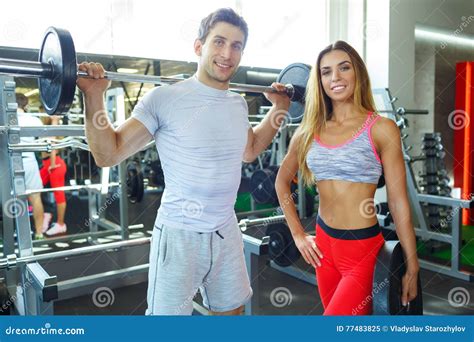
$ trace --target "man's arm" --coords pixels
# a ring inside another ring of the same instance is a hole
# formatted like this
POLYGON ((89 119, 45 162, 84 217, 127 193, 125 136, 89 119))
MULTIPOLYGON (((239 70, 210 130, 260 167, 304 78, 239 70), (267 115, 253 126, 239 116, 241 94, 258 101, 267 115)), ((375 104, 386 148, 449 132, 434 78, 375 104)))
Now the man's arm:
MULTIPOLYGON (((263 93, 273 105, 271 109, 260 123, 256 127, 248 129, 248 140, 243 159, 245 163, 254 161, 261 152, 265 150, 272 141, 281 124, 287 115, 290 103, 290 99, 286 95, 279 93, 263 93)), ((273 83, 272 86, 278 90, 284 91, 285 87, 283 84, 273 83)))
POLYGON ((86 118, 85 123, 86 136, 89 147, 98 166, 103 167, 112 166, 117 164, 138 151, 152 139, 152 136, 144 125, 139 121, 133 118, 129 118, 122 125, 115 129, 110 122, 105 109, 104 98, 105 92, 111 83, 103 77, 105 72, 101 64, 91 63, 83 63, 79 66, 79 70, 88 72, 92 79, 79 78, 77 81, 78 86, 84 94, 85 114, 86 118))

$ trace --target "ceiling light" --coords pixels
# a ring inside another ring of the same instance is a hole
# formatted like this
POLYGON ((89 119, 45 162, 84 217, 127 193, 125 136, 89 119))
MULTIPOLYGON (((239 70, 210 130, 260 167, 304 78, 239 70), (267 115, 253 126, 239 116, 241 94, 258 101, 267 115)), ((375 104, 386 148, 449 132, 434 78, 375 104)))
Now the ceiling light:
POLYGON ((437 42, 441 42, 443 44, 451 43, 456 44, 465 45, 470 47, 474 47, 474 36, 469 35, 467 34, 459 33, 459 30, 449 31, 445 29, 441 29, 417 24, 415 30, 415 35, 418 37, 437 42))

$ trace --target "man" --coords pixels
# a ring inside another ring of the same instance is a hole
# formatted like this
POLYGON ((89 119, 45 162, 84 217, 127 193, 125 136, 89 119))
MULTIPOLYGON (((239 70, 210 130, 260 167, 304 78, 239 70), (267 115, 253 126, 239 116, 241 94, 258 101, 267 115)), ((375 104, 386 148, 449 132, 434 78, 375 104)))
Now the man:
MULTIPOLYGON (((32 190, 43 189, 43 185, 41 180, 38 163, 34 152, 22 152, 22 158, 25 175, 25 185, 27 190, 32 190)), ((28 196, 28 200, 33 208, 33 219, 34 223, 35 239, 43 239, 43 231, 44 209, 40 193, 35 193, 28 196)), ((19 126, 42 126, 42 121, 38 118, 26 113, 28 105, 28 99, 23 93, 16 93, 18 121, 19 126)), ((21 143, 31 143, 35 141, 35 137, 21 137, 21 143)))
MULTIPOLYGON (((252 292, 245 265, 242 236, 233 210, 241 175, 241 162, 254 160, 271 142, 290 103, 289 97, 280 93, 265 94, 274 105, 263 121, 254 129, 249 125, 247 104, 241 96, 228 90, 230 80, 238 68, 247 39, 248 31, 246 22, 231 9, 219 9, 202 20, 194 49, 199 58, 198 69, 195 76, 171 86, 159 87, 149 92, 135 108, 131 118, 114 130, 107 119, 103 98, 109 82, 103 79, 104 71, 101 65, 90 63, 80 65, 80 70, 86 71, 96 80, 79 79, 77 84, 84 93, 86 112, 86 135, 97 166, 112 166, 138 151, 153 137, 156 143, 165 177, 165 188, 152 235, 148 291, 148 315, 187 315, 192 313, 192 299, 199 288, 202 295, 204 304, 212 314, 230 315, 241 314, 245 303, 251 298, 252 292)), ((284 85, 272 84, 277 90, 284 91, 284 85)))

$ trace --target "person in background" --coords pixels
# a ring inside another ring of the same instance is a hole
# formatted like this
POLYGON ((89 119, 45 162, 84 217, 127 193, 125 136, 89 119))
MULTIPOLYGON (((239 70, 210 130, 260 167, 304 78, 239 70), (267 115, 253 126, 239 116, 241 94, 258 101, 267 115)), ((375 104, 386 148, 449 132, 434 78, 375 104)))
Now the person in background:
MULTIPOLYGON (((35 156, 34 152, 23 152, 22 155, 23 166, 25 173, 24 177, 25 181, 26 190, 33 190, 44 189, 41 180, 38 163, 35 156)), ((33 208, 33 219, 34 223, 35 239, 43 239, 43 234, 42 230, 44 219, 44 209, 40 193, 35 193, 28 196, 28 200, 33 208)), ((16 93, 16 100, 18 107, 17 111, 18 115, 18 122, 19 126, 41 126, 42 124, 40 119, 27 113, 28 99, 23 93, 16 93)), ((35 141, 35 137, 22 137, 20 140, 21 143, 31 143, 35 141)))
MULTIPOLYGON (((65 186, 65 178, 67 169, 66 164, 56 151, 58 150, 53 150, 50 152, 42 152, 43 165, 40 170, 40 173, 43 186, 45 186, 49 183, 51 188, 61 187, 65 186)), ((54 191, 54 197, 56 202, 57 220, 50 228, 49 225, 52 219, 52 213, 45 213, 42 229, 43 234, 47 236, 53 236, 66 233, 67 227, 64 220, 66 209, 66 197, 64 191, 54 191)), ((58 125, 60 122, 60 116, 50 115, 52 116, 41 118, 44 125, 58 125)))

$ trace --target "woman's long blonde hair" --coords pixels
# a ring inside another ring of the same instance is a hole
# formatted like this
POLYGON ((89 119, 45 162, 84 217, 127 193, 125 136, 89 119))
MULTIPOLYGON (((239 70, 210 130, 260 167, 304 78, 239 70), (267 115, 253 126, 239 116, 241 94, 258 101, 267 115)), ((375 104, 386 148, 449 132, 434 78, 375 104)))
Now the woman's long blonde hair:
POLYGON ((355 87, 353 97, 353 101, 356 108, 362 112, 374 112, 376 111, 371 88, 369 76, 364 62, 360 56, 354 48, 344 41, 337 41, 321 51, 317 59, 316 65, 312 68, 307 85, 305 97, 305 107, 303 120, 298 129, 300 136, 298 150, 298 158, 299 166, 304 183, 309 186, 315 183, 315 179, 306 162, 306 157, 315 136, 320 134, 322 128, 331 117, 333 109, 331 100, 324 90, 321 82, 320 63, 324 55, 334 50, 340 50, 346 52, 350 57, 355 73, 355 87))

